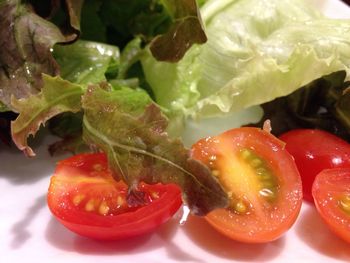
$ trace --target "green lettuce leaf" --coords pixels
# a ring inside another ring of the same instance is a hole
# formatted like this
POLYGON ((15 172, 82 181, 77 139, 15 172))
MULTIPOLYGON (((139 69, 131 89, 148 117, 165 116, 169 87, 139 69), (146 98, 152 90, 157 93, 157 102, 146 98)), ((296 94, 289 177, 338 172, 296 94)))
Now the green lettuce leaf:
POLYGON ((167 0, 139 0, 119 1, 107 0, 100 2, 92 0, 87 0, 83 8, 82 15, 82 35, 83 39, 95 41, 104 41, 108 43, 116 45, 122 50, 134 37, 138 36, 145 43, 151 43, 151 49, 154 56, 159 60, 176 62, 180 60, 189 48, 195 43, 200 44, 205 42, 206 38, 201 21, 199 12, 197 6, 196 0, 183 0, 179 1, 167 0))
POLYGON ((42 124, 45 124, 47 120, 61 113, 69 111, 72 112, 77 112, 81 110, 81 97, 85 90, 84 86, 72 83, 59 77, 51 77, 47 75, 43 75, 43 88, 38 94, 32 95, 27 98, 19 99, 12 99, 12 106, 19 115, 11 124, 12 139, 19 149, 23 151, 28 156, 36 156, 32 149, 28 146, 27 139, 30 135, 35 135, 42 124))
POLYGON ((106 80, 105 74, 111 64, 119 65, 120 55, 118 47, 95 42, 79 40, 72 44, 68 45, 56 45, 54 49, 54 56, 61 69, 61 77, 72 82, 82 84, 96 84, 106 80))
POLYGON ((237 1, 231 0, 221 1, 209 0, 201 8, 201 12, 206 31, 208 42, 200 46, 193 46, 179 63, 174 64, 156 61, 148 51, 142 58, 142 63, 146 78, 152 88, 157 102, 162 106, 172 111, 186 116, 205 117, 236 111, 272 100, 278 97, 286 95, 318 78, 336 71, 345 70, 349 77, 350 57, 350 20, 338 20, 326 18, 302 1, 274 0, 261 1, 245 0, 237 1))
POLYGON ((190 158, 189 152, 178 139, 170 139, 165 131, 167 120, 161 113, 160 109, 153 103, 145 92, 141 90, 132 90, 128 88, 116 90, 106 90, 96 86, 90 86, 82 101, 84 112, 84 139, 90 144, 95 145, 107 154, 110 166, 115 173, 116 180, 122 180, 128 183, 130 200, 138 200, 137 186, 140 181, 148 183, 176 183, 182 188, 184 200, 194 214, 203 215, 216 208, 227 206, 228 200, 225 192, 206 166, 190 158))

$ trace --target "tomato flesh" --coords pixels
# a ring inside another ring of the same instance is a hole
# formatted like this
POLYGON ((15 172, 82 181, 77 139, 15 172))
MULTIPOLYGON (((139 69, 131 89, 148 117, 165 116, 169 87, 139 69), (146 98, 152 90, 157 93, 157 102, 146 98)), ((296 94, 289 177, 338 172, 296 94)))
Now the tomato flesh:
POLYGON ((174 184, 165 185, 160 184, 152 185, 141 183, 138 190, 143 193, 144 199, 144 205, 130 205, 126 200, 128 189, 127 185, 121 181, 118 182, 113 179, 111 171, 108 168, 106 155, 100 153, 95 154, 83 154, 77 155, 62 161, 58 164, 54 174, 51 178, 48 194, 48 205, 51 211, 60 222, 69 229, 78 234, 97 239, 113 240, 130 237, 143 234, 153 230, 163 223, 170 219, 182 204, 180 189, 174 184))
POLYGON ((312 185, 317 174, 325 169, 350 167, 350 144, 334 135, 322 130, 306 129, 298 129, 287 132, 279 138, 286 143, 286 149, 294 158, 302 178, 304 199, 310 202, 313 202, 313 198, 311 193, 312 185))
POLYGON ((225 209, 218 209, 211 212, 206 216, 206 220, 221 233, 233 239, 245 242, 257 243, 275 240, 291 227, 300 211, 302 200, 301 180, 298 171, 291 155, 285 150, 282 142, 266 131, 260 129, 247 127, 230 130, 217 136, 203 139, 192 146, 192 153, 193 157, 207 164, 218 179, 230 197, 230 206, 225 209))
POLYGON ((312 193, 315 203, 316 208, 323 219, 332 231, 341 238, 350 243, 350 168, 336 168, 334 169, 330 169, 324 170, 316 176, 312 189, 312 193))

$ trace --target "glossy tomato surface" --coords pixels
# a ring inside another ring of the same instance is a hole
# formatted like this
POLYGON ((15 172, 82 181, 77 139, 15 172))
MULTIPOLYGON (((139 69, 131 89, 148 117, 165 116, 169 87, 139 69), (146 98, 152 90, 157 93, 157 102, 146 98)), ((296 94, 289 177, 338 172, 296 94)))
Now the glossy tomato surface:
POLYGON ((312 189, 312 192, 316 207, 321 216, 330 228, 335 233, 344 240, 350 243, 350 168, 338 168, 325 170, 316 176, 312 189))
POLYGON ((206 216, 206 220, 221 233, 233 239, 244 242, 259 243, 275 240, 291 227, 299 214, 302 202, 302 191, 301 180, 293 158, 284 148, 284 143, 266 131, 256 128, 245 127, 230 130, 217 136, 204 138, 192 146, 192 156, 206 164, 221 183, 230 198, 230 206, 225 209, 218 209, 211 212, 206 216))
POLYGON ((113 178, 107 164, 106 154, 98 153, 96 154, 82 154, 74 156, 59 162, 53 176, 51 178, 47 199, 49 208, 53 214, 62 224, 75 233, 92 238, 107 240, 115 240, 140 235, 152 231, 160 225, 170 219, 182 204, 180 189, 175 185, 160 185, 162 184, 151 185, 141 184, 139 188, 143 193, 146 202, 144 205, 130 206, 126 200, 128 189, 127 185, 122 182, 116 182, 113 178))
POLYGON ((325 169, 346 167, 350 167, 350 144, 332 134, 325 131, 310 129, 297 129, 286 133, 279 137, 280 139, 285 142, 287 151, 294 157, 302 179, 304 199, 310 202, 313 202, 311 191, 312 185, 317 174, 325 169))

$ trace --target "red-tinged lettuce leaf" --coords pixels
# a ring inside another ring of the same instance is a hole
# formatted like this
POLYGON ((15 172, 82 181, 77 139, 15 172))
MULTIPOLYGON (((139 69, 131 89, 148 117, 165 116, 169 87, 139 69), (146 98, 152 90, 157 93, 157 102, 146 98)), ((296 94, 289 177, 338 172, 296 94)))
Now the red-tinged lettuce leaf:
POLYGON ((48 20, 52 21, 58 25, 66 37, 66 39, 72 41, 76 39, 80 34, 80 19, 84 0, 32 0, 28 0, 27 3, 31 5, 32 9, 36 12, 36 14, 48 20), (58 15, 59 19, 56 19, 58 15))
POLYGON ((194 44, 202 44, 206 42, 207 38, 204 31, 196 0, 183 0, 179 1, 171 0, 164 0, 162 2, 168 11, 173 21, 173 23, 168 31, 164 34, 157 37, 151 42, 150 49, 154 57, 159 61, 178 62, 185 54, 190 47, 194 44))
MULTIPOLYGON (((67 35, 63 34, 61 30, 54 24, 36 14, 29 4, 25 4, 17 0, 0 1, 0 33, 1 31, 0 44, 1 48, 0 53, 0 101, 6 105, 9 109, 13 110, 11 103, 11 95, 18 99, 27 97, 40 91, 42 84, 41 74, 56 75, 59 73, 59 68, 51 53, 52 47, 57 43, 62 43, 73 40, 77 37, 77 33, 67 35)), ((78 5, 74 4, 75 16, 71 18, 74 28, 78 22, 78 5)))
POLYGON ((35 135, 41 125, 54 116, 64 112, 77 112, 81 110, 81 97, 85 90, 84 86, 72 83, 68 81, 64 80, 59 77, 51 77, 47 75, 43 75, 43 87, 40 93, 31 96, 27 98, 19 99, 13 99, 12 104, 15 110, 19 115, 16 120, 12 122, 11 127, 12 138, 17 147, 21 150, 28 156, 35 156, 35 154, 31 148, 27 145, 27 138, 31 135, 35 135))
POLYGON ((69 22, 71 26, 74 30, 74 31, 78 36, 80 33, 80 22, 81 12, 84 1, 85 0, 66 0, 65 2, 68 13, 69 18, 69 22))
POLYGON ((346 71, 339 71, 320 78, 301 88, 287 96, 278 98, 262 105, 264 111, 264 115, 260 122, 254 125, 261 127, 265 119, 270 119, 272 126, 272 134, 279 135, 290 130, 300 128, 315 128, 328 131, 350 142, 350 81, 345 81, 346 75, 346 71))
POLYGON ((95 86, 90 86, 82 98, 82 105, 84 110, 83 127, 84 140, 89 144, 96 146, 107 153, 110 166, 114 172, 115 180, 124 180, 130 187, 129 202, 136 202, 138 195, 137 186, 140 181, 152 184, 157 183, 176 183, 182 188, 184 201, 195 215, 203 215, 216 208, 228 206, 228 199, 226 193, 207 167, 197 161, 190 158, 188 150, 183 145, 180 139, 170 139, 165 131, 167 124, 167 120, 162 114, 159 107, 155 105, 143 91, 124 89, 111 91, 95 86))

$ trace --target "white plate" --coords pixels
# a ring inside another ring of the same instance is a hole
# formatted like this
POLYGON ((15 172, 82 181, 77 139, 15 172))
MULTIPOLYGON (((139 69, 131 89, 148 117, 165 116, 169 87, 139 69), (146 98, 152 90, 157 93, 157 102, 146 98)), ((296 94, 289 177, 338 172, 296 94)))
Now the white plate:
MULTIPOLYGON (((303 204, 302 211, 295 225, 282 238, 269 244, 253 245, 239 243, 228 239, 214 231, 203 219, 190 217, 186 224, 182 226, 178 225, 180 215, 175 216, 172 220, 153 233, 126 241, 112 242, 98 242, 77 236, 64 228, 52 217, 46 205, 46 194, 50 176, 58 159, 50 157, 46 150, 46 146, 52 138, 46 136, 40 141, 39 146, 35 150, 38 156, 34 159, 27 159, 15 149, 9 150, 0 145, 0 262, 7 263, 14 262, 66 262, 83 263, 92 262, 193 262, 343 262, 350 262, 350 246, 332 234, 321 220, 314 208, 307 204, 303 204)), ((331 17, 350 18, 350 9, 340 2, 335 0, 309 0, 331 17)))

